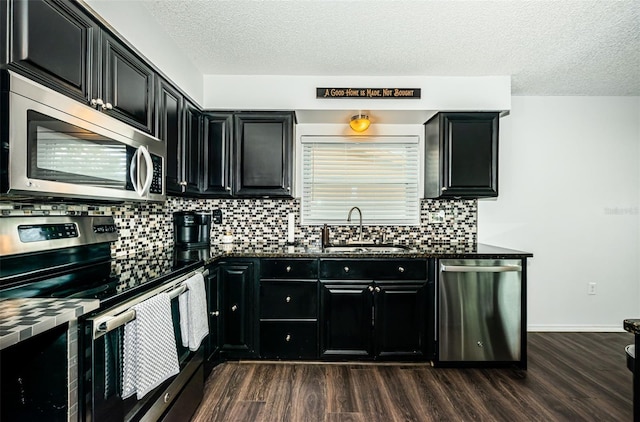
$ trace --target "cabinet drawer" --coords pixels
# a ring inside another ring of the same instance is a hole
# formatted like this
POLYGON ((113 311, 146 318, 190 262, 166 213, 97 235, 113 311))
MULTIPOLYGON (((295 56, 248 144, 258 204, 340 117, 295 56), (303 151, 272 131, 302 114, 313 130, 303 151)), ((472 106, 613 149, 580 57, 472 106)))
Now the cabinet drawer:
POLYGON ((260 285, 260 317, 263 319, 313 319, 317 318, 317 282, 288 281, 262 281, 260 285))
POLYGON ((317 260, 311 259, 302 259, 298 260, 286 259, 265 259, 261 261, 261 278, 277 279, 281 278, 290 279, 317 279, 317 260))
POLYGON ((317 322, 270 322, 261 322, 260 327, 261 332, 260 337, 261 355, 264 358, 281 359, 296 359, 300 358, 309 359, 317 358, 317 322))
POLYGON ((425 280, 427 273, 427 265, 426 260, 350 260, 348 259, 344 260, 320 260, 320 279, 355 279, 378 280, 425 280))

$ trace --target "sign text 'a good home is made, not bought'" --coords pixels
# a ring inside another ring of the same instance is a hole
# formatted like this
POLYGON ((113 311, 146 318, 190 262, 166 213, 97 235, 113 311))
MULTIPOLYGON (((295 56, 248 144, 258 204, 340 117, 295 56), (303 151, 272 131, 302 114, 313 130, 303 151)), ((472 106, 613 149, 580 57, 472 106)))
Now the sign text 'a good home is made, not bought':
POLYGON ((326 88, 322 88, 316 88, 316 98, 355 98, 378 99, 421 99, 421 88, 326 88))

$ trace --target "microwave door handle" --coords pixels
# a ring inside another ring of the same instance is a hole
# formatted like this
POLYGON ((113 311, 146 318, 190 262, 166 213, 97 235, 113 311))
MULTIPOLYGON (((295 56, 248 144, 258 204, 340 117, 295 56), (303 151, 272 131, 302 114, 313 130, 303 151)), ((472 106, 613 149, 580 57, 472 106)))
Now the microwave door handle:
POLYGON ((148 195, 153 179, 153 164, 152 160, 151 155, 145 146, 140 146, 139 150, 144 158, 146 165, 146 176, 145 181, 140 194, 142 196, 148 195))
POLYGON ((134 191, 140 195, 140 188, 137 176, 138 171, 136 171, 139 166, 138 164, 140 149, 136 149, 136 150, 132 157, 130 164, 130 179, 134 189, 134 191))

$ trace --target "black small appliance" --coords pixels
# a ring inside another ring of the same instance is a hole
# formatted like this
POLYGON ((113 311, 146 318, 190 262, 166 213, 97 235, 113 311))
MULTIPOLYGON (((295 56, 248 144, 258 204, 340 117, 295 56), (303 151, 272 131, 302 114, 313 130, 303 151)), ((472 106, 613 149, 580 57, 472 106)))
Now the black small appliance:
POLYGON ((210 246, 211 213, 207 212, 189 211, 173 212, 174 242, 175 246, 182 249, 190 249, 201 248, 210 246))

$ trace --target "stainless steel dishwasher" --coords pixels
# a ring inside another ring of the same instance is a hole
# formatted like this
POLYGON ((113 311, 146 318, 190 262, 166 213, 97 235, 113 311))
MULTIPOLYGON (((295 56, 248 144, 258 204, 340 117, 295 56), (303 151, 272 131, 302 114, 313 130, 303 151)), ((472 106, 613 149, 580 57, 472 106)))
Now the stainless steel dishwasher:
POLYGON ((509 362, 520 361, 523 355, 522 336, 522 261, 518 259, 505 260, 487 259, 445 259, 439 261, 438 300, 438 361, 443 362, 509 362))

